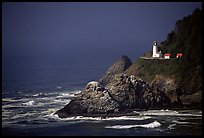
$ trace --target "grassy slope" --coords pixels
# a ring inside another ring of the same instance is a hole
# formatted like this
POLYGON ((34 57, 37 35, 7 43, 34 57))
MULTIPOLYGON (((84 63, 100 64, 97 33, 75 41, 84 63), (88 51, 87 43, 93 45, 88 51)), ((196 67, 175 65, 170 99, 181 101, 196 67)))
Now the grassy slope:
POLYGON ((156 59, 152 60, 143 59, 139 58, 126 72, 126 73, 134 75, 139 77, 143 79, 148 82, 151 82, 155 77, 158 74, 165 76, 169 76, 173 78, 177 75, 176 73, 178 69, 178 65, 180 61, 179 59, 161 60, 156 59))

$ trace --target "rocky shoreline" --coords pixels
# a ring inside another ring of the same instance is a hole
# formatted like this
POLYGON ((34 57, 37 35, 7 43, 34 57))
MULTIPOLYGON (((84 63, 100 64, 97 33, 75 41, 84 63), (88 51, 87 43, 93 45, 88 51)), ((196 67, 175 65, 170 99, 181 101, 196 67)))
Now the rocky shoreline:
MULTIPOLYGON (((184 105, 188 105, 189 97, 179 95, 180 90, 175 84, 173 79, 169 78, 163 78, 160 76, 155 80, 151 83, 146 82, 143 80, 133 75, 128 75, 124 73, 132 64, 131 60, 126 56, 122 56, 116 63, 111 66, 103 77, 98 81, 92 81, 87 84, 84 90, 77 94, 73 100, 63 108, 54 113, 61 118, 65 118, 71 116, 81 115, 86 116, 98 116, 102 117, 113 116, 118 116, 130 114, 131 115, 133 110, 137 110, 160 109, 171 109, 192 108, 184 105)), ((200 108, 199 105, 200 101, 192 100, 193 104, 196 108, 200 108)), ((195 94, 199 99, 201 93, 195 94)))

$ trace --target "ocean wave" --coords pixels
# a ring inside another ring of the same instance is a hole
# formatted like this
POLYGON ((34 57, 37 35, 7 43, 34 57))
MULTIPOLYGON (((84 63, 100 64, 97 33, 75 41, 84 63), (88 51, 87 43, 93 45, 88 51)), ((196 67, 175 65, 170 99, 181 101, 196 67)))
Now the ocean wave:
POLYGON ((41 114, 44 114, 46 116, 51 116, 59 109, 57 108, 49 108, 46 110, 41 112, 41 114))
POLYGON ((169 109, 165 110, 151 110, 139 112, 135 111, 132 112, 139 113, 141 115, 157 116, 167 116, 165 115, 172 116, 199 116, 199 117, 203 115, 199 113, 184 113, 173 110, 167 110, 169 109))
POLYGON ((44 96, 51 97, 49 96, 53 97, 51 96, 56 97, 74 97, 75 95, 76 94, 81 92, 81 90, 73 90, 75 91, 70 91, 56 92, 58 91, 54 92, 44 92, 36 93, 31 95, 27 95, 25 96, 39 97, 46 97, 44 96))
POLYGON ((67 92, 62 92, 58 94, 60 95, 56 97, 67 97, 72 98, 70 97, 75 97, 75 94, 77 94, 81 92, 81 90, 75 90, 77 91, 67 92))
POLYGON ((13 120, 20 119, 25 119, 23 118, 27 117, 25 118, 30 117, 32 118, 37 116, 35 115, 38 113, 32 113, 26 112, 28 113, 21 114, 17 114, 10 118, 11 119, 15 119, 13 120))
POLYGON ((35 97, 40 96, 45 94, 41 93, 36 93, 38 94, 34 94, 31 96, 35 97))
POLYGON ((16 99, 8 98, 4 98, 3 97, 2 102, 8 102, 12 103, 13 102, 18 102, 25 101, 25 99, 16 99))
POLYGON ((187 122, 175 120, 174 120, 171 122, 178 124, 183 124, 181 125, 188 124, 197 124, 192 122, 187 122))
POLYGON ((70 99, 62 100, 64 99, 59 99, 58 100, 54 100, 54 101, 50 103, 54 104, 53 103, 55 104, 57 103, 68 104, 71 100, 70 99))
MULTIPOLYGON (((53 96, 57 96, 59 94, 56 92, 50 92, 52 93, 46 92, 48 93, 44 92, 42 93, 41 91, 40 93, 32 94, 33 97, 43 97, 47 96, 48 97, 53 96)), ((29 97, 30 95, 31 97, 30 93, 29 95, 25 95, 29 97)))
POLYGON ((23 108, 25 106, 19 105, 3 105, 2 108, 3 109, 5 110, 10 109, 23 108))
POLYGON ((162 126, 161 125, 158 121, 154 121, 154 122, 148 124, 136 125, 119 125, 109 126, 105 126, 105 128, 120 129, 126 129, 139 127, 148 128, 154 128, 162 126))
POLYGON ((54 113, 51 114, 46 116, 49 117, 53 118, 55 119, 68 121, 77 120, 93 121, 108 121, 123 120, 146 120, 151 118, 152 117, 146 116, 128 116, 112 117, 91 117, 79 116, 75 116, 64 118, 59 118, 57 114, 54 115, 54 113))
POLYGON ((102 120, 144 120, 152 118, 148 116, 122 116, 120 117, 112 117, 105 118, 103 119, 102 117, 102 120))
POLYGON ((171 129, 175 129, 175 127, 173 127, 177 125, 175 124, 171 124, 166 128, 171 129))
MULTIPOLYGON (((169 109, 165 110, 151 110, 139 112, 136 113, 139 113, 141 115, 174 115, 178 114, 178 112, 173 110, 167 110, 169 109)), ((135 110, 134 112, 136 112, 135 110)))
POLYGON ((6 109, 7 108, 12 109, 10 108, 29 107, 43 107, 43 105, 46 109, 46 106, 55 106, 59 105, 60 106, 68 104, 71 100, 70 98, 57 98, 54 96, 52 97, 40 97, 30 98, 26 98, 18 100, 11 99, 9 98, 3 99, 4 105, 3 103, 2 108, 6 109))
POLYGON ((3 110, 2 111, 2 119, 7 119, 11 116, 12 112, 11 111, 3 110))

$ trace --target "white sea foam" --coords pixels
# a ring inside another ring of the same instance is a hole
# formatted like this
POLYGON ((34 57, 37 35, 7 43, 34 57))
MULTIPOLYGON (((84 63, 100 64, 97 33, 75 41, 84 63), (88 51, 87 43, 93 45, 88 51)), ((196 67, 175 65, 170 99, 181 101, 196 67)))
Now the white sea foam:
POLYGON ((199 113, 201 112, 197 113, 184 113, 173 110, 167 110, 169 109, 165 110, 151 110, 139 112, 135 111, 132 112, 139 113, 141 115, 146 115, 153 116, 151 115, 156 116, 166 116, 164 115, 173 116, 198 116, 199 117, 203 115, 199 113))
MULTIPOLYGON (((46 118, 50 118, 58 120, 60 120, 60 119, 56 113, 54 116, 55 111, 51 113, 43 116, 46 118)), ((44 113, 48 112, 50 111, 44 111, 44 113)))
POLYGON ((19 100, 8 98, 3 98, 2 101, 5 102, 16 102, 25 101, 25 99, 17 99, 19 100))
POLYGON ((60 96, 56 96, 59 97, 74 97, 75 95, 75 93, 60 93, 60 96))
POLYGON ((3 105, 2 108, 7 110, 7 108, 21 108, 25 106, 17 105, 3 105))
POLYGON ((183 124, 181 125, 188 124, 197 124, 192 122, 187 122, 175 120, 174 120, 171 122, 178 124, 183 124))
POLYGON ((190 114, 192 113, 184 113, 186 114, 181 113, 183 114, 178 114, 175 116, 187 116, 191 117, 189 116, 198 117, 202 117, 202 114, 198 114, 194 113, 190 114))
POLYGON ((161 125, 158 121, 154 121, 154 122, 148 124, 136 125, 121 125, 107 126, 105 128, 120 129, 126 129, 139 127, 148 128, 155 128, 161 126, 161 125))
POLYGON ((2 110, 2 119, 7 119, 11 116, 12 112, 7 110, 2 110))
POLYGON ((70 98, 75 97, 75 94, 77 94, 81 92, 80 90, 75 90, 77 91, 67 92, 59 93, 59 97, 58 95, 57 98, 63 98, 61 97, 66 98, 70 98))
POLYGON ((28 113, 21 114, 17 114, 14 116, 9 119, 18 119, 28 117, 33 117, 37 114, 36 113, 32 113, 26 112, 28 113))
POLYGON ((148 116, 122 116, 120 117, 114 117, 102 118, 102 120, 144 120, 152 118, 148 116))
POLYGON ((57 108, 49 108, 45 111, 40 112, 43 114, 45 114, 45 116, 51 116, 59 109, 57 108))
POLYGON ((146 116, 128 116, 112 117, 104 117, 106 118, 102 117, 92 117, 76 116, 64 118, 59 118, 58 115, 53 115, 53 113, 51 114, 46 116, 60 120, 73 121, 71 120, 75 121, 73 120, 78 120, 93 121, 107 121, 122 120, 144 120, 149 119, 152 117, 146 116))
POLYGON ((139 112, 136 113, 139 113, 141 115, 154 115, 158 116, 167 115, 174 115, 178 114, 178 112, 173 110, 167 110, 169 109, 165 110, 151 110, 139 112))
POLYGON ((168 127, 168 129, 176 129, 173 127, 177 125, 176 124, 170 124, 168 127))
POLYGON ((31 106, 35 104, 35 101, 31 100, 31 101, 23 103, 22 104, 22 105, 31 106))
POLYGON ((68 99, 64 100, 62 99, 57 99, 59 100, 55 100, 49 104, 54 104, 52 103, 57 104, 55 103, 67 104, 72 100, 68 99))
POLYGON ((44 94, 40 93, 36 93, 38 94, 34 94, 33 97, 39 96, 44 94))

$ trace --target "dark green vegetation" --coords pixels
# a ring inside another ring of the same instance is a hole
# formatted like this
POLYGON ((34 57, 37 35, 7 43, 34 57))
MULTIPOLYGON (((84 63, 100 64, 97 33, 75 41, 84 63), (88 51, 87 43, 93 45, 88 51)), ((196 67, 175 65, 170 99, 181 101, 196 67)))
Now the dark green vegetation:
POLYGON ((171 76, 169 77, 174 78, 177 73, 179 66, 178 66, 181 61, 180 59, 161 60, 155 59, 143 59, 139 58, 135 63, 134 66, 130 67, 127 71, 127 73, 137 76, 148 82, 151 82, 155 77, 155 75, 159 74, 165 76, 171 76))
MULTIPOLYGON (((174 78, 177 85, 182 90, 180 94, 190 94, 195 93, 202 90, 202 68, 201 64, 202 58, 202 30, 203 32, 202 23, 202 10, 196 8, 192 14, 182 19, 177 21, 175 25, 175 29, 170 33, 167 36, 166 40, 160 43, 159 49, 164 53, 170 53, 173 59, 167 60, 156 60, 158 59, 151 60, 139 59, 126 71, 128 74, 132 74, 138 76, 146 81, 151 82, 155 77, 155 75, 161 75, 169 77, 174 78), (176 59, 176 53, 181 53, 184 55, 180 59, 176 59)), ((148 52, 143 55, 150 55, 151 51, 148 52)))

